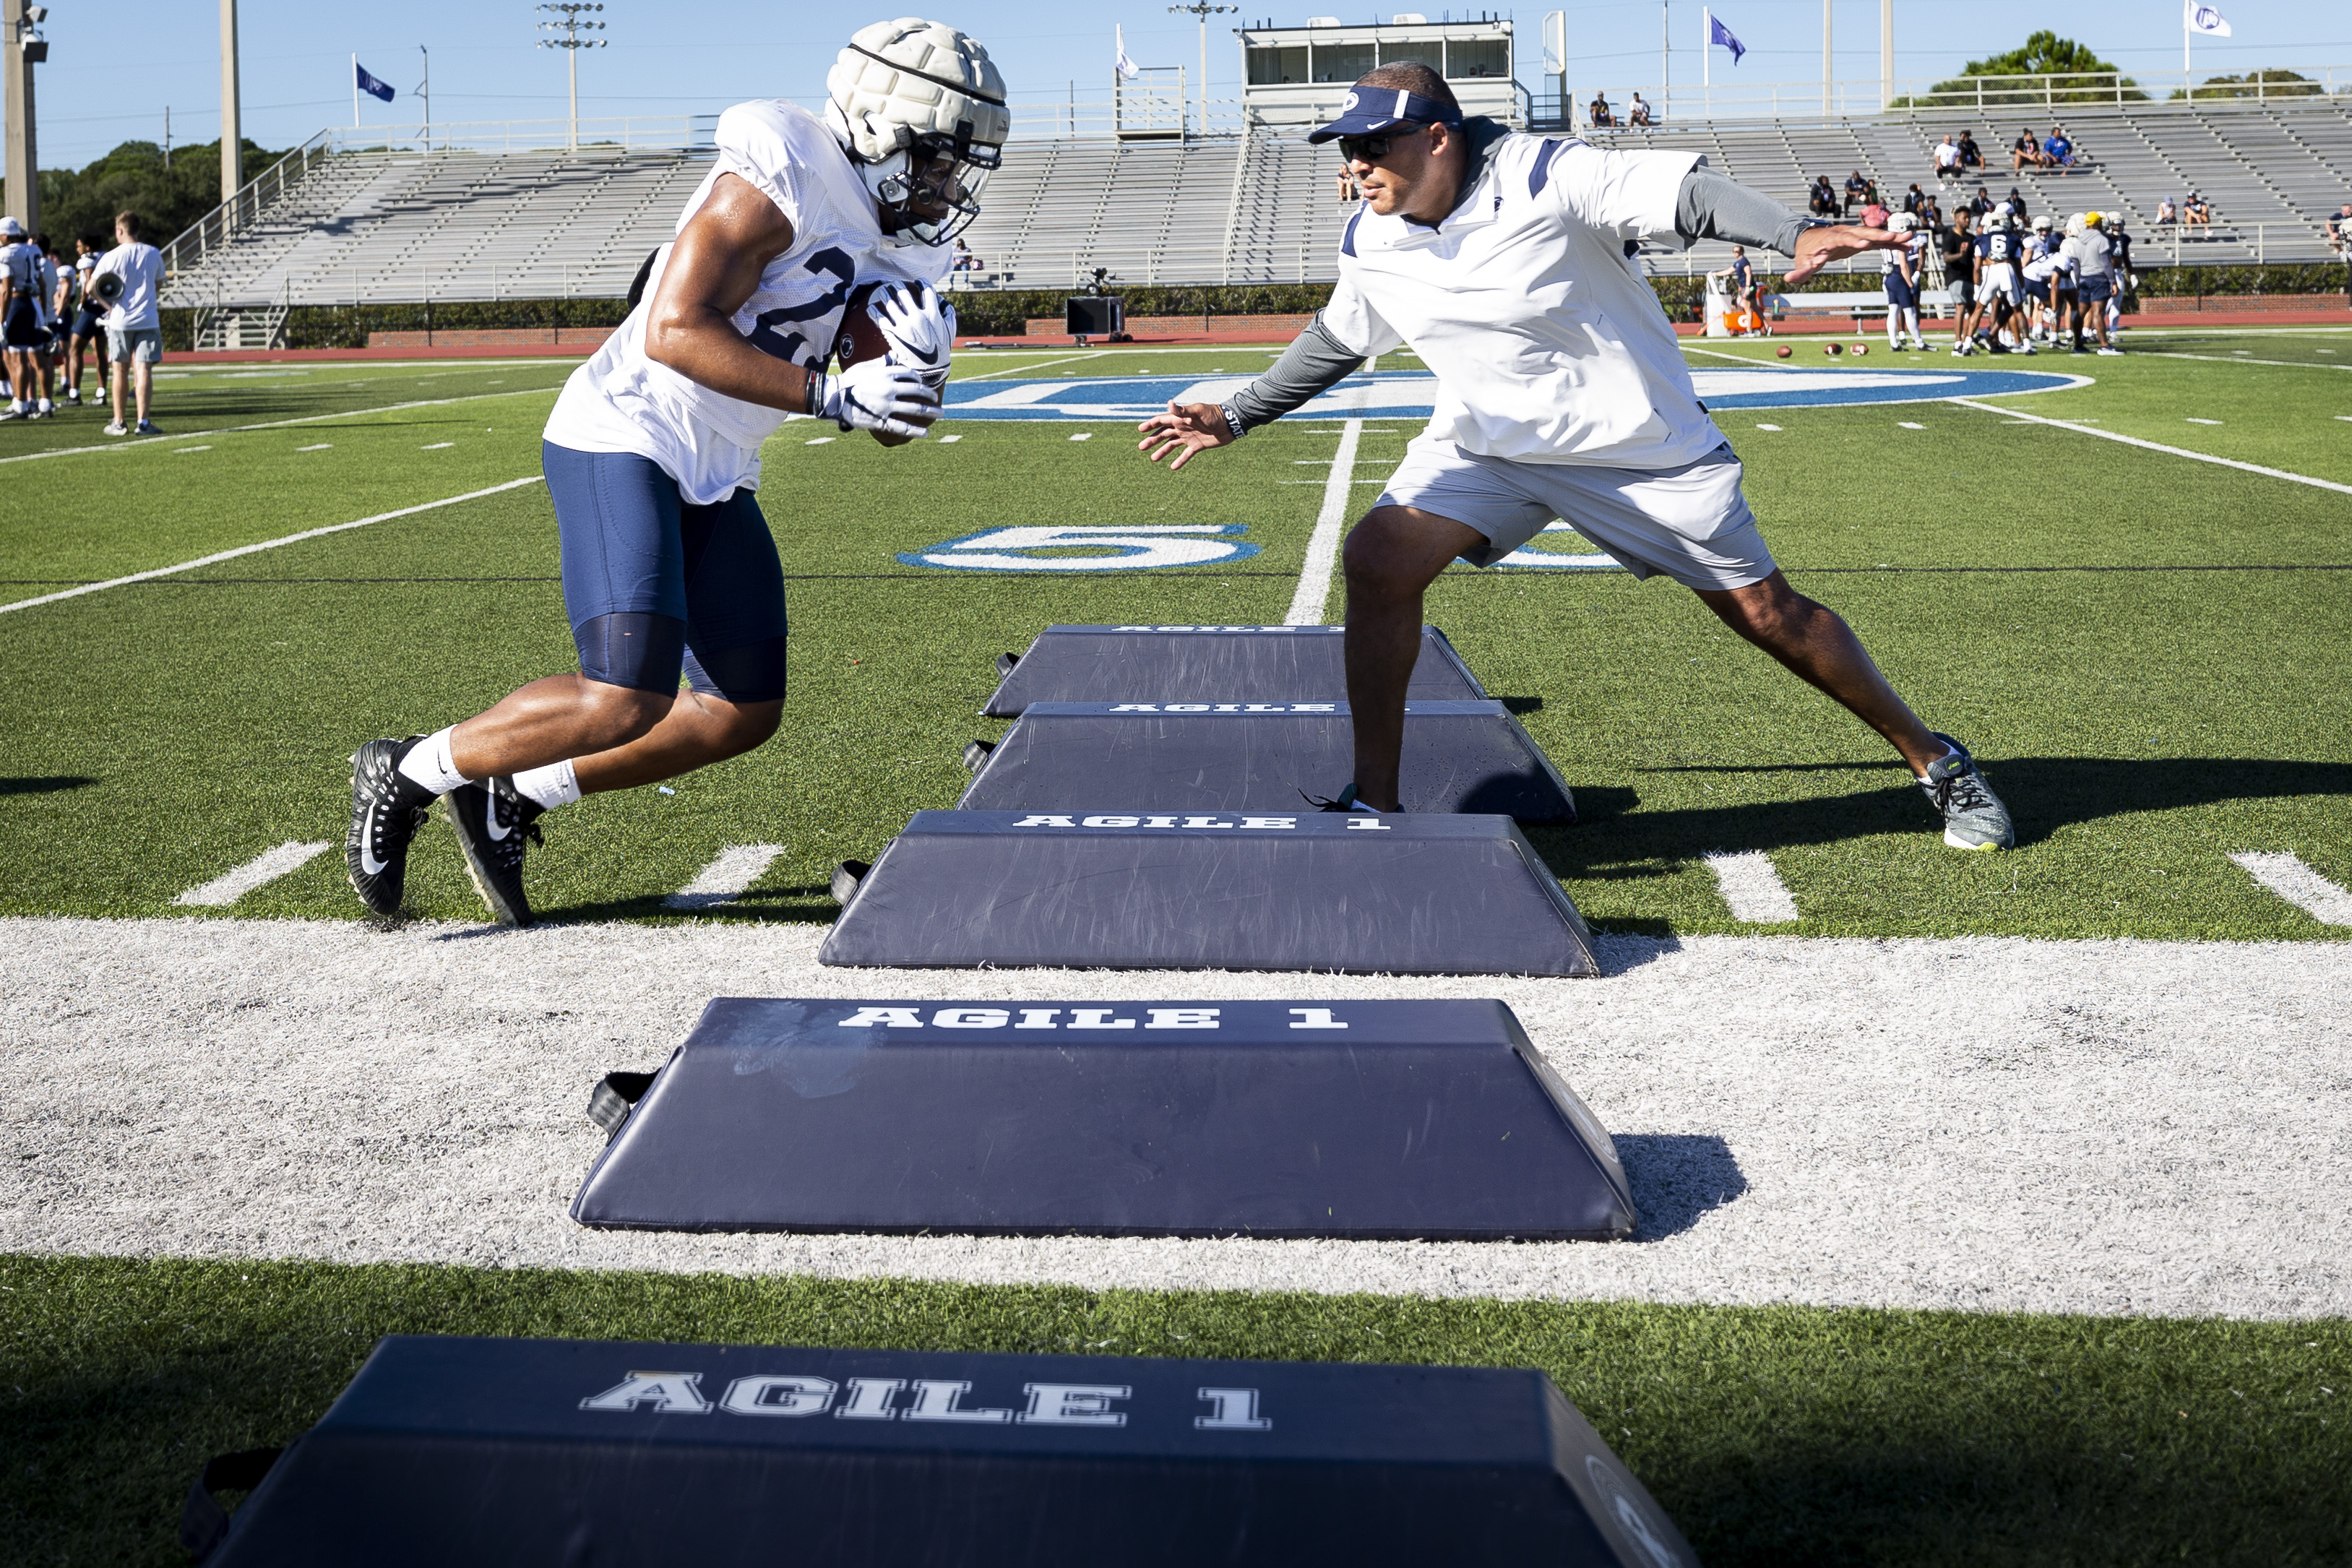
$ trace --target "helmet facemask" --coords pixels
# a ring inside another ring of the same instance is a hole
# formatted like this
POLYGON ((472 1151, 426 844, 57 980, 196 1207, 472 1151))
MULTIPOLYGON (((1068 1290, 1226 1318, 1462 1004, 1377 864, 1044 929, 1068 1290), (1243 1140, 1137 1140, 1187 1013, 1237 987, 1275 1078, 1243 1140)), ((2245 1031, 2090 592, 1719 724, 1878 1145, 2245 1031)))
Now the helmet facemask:
POLYGON ((852 157, 859 176, 884 213, 886 228, 891 238, 935 247, 945 245, 980 216, 982 190, 1002 158, 1000 148, 971 142, 967 136, 928 135, 877 162, 852 157))

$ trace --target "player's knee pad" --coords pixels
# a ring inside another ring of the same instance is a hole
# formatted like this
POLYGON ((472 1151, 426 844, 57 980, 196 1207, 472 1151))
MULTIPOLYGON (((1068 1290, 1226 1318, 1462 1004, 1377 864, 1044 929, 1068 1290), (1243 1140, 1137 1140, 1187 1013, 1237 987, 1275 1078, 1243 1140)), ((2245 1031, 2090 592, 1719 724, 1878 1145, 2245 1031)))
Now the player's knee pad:
POLYGON ((688 651, 684 667, 686 679, 695 690, 739 704, 781 700, 786 694, 786 637, 778 636, 716 652, 688 651))
POLYGON ((573 628, 583 677, 599 682, 674 697, 678 688, 684 652, 685 623, 678 618, 644 612, 618 612, 591 617, 573 628))

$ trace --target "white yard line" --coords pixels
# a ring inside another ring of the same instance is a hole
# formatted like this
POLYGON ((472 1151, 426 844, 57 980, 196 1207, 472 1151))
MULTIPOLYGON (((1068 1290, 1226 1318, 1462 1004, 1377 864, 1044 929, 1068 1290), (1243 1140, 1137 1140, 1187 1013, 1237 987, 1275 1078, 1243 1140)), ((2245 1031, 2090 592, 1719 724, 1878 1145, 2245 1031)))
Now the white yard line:
POLYGON ((0 921, 0 1249, 42 1254, 338 1260, 1180 1288, 2292 1320, 2352 1315, 2352 1150, 2341 1080, 2352 1047, 2352 943, 1601 938, 1602 980, 826 969, 813 963, 824 928, 777 923, 488 926, 205 919, 0 921), (1632 1242, 1612 1245, 701 1235, 585 1230, 565 1210, 604 1142, 583 1114, 591 1086, 608 1070, 656 1068, 713 994, 1001 1001, 1501 997, 1615 1140, 1643 1221, 1632 1242))
POLYGON ((1283 624, 1294 626, 1322 625, 1350 500, 1353 467, 1365 422, 1361 417, 1345 421, 1324 489, 1322 505, 1307 548, 1299 583, 1283 624))
POLYGON ((1685 353, 1704 354, 1755 366, 1759 363, 1753 355, 1737 353, 1697 347, 1685 342, 1680 345, 1685 353))
POLYGON ((2305 911, 2323 923, 2333 926, 2352 926, 2352 893, 2320 875, 2291 853, 2232 853, 2230 858, 2269 890, 2305 911))
POLYGON ((287 841, 213 880, 181 893, 173 900, 177 906, 220 907, 230 905, 248 892, 296 870, 330 847, 329 842, 287 841))
POLYGON ((1081 353, 1064 354, 1055 358, 965 375, 960 374, 953 378, 958 382, 975 381, 999 375, 1014 374, 1077 360, 1091 360, 1104 358, 1109 351, 1088 351, 1081 353))
POLYGON ((2327 370, 2342 372, 2352 371, 2352 364, 2322 364, 2306 362, 2282 362, 2232 355, 2205 355, 2172 351, 2143 350, 2131 351, 2138 357, 2158 357, 2210 363, 2238 364, 2252 364, 2290 368, 2327 370))
POLYGON ((127 438, 100 446, 61 448, 0 458, 1 465, 69 456, 140 449, 192 438, 288 427, 330 420, 355 418, 419 408, 447 406, 481 400, 559 393, 560 385, 407 402, 390 405, 320 414, 280 420, 138 438, 127 438))
POLYGON ((688 911, 708 909, 735 900, 764 873, 782 850, 779 845, 755 844, 728 847, 706 867, 685 888, 665 899, 666 909, 688 911))
POLYGON ((2146 449, 2346 494, 2352 495, 2352 485, 2216 456, 2100 429, 2085 424, 2042 416, 1964 397, 1954 397, 1941 400, 1956 405, 2001 416, 2008 419, 2061 428, 2146 449))
POLYGON ((0 605, 1 615, 148 580, 173 575, 238 557, 490 496, 542 481, 541 476, 532 475, 484 489, 341 523, 305 531, 279 538, 228 550, 171 566, 149 570, 0 605))
POLYGON ((1759 850, 1741 852, 1710 852, 1704 858, 1735 921, 1756 923, 1783 923, 1798 921, 1799 913, 1791 894, 1780 878, 1768 854, 1759 850))

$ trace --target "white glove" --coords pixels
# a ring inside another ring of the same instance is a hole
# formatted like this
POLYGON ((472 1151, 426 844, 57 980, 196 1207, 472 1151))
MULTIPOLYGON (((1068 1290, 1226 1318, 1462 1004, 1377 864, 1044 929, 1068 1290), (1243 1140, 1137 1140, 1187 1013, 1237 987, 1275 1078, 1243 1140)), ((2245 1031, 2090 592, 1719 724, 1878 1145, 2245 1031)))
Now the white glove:
POLYGON ((939 408, 939 398, 917 371, 883 358, 860 362, 836 376, 813 374, 809 411, 814 416, 835 419, 842 430, 863 429, 892 436, 917 437, 923 436, 939 408))
POLYGON ((874 293, 867 305, 867 313, 890 344, 890 360, 919 371, 927 384, 936 391, 943 386, 949 375, 950 358, 957 326, 957 314, 937 291, 919 284, 893 284, 874 293))

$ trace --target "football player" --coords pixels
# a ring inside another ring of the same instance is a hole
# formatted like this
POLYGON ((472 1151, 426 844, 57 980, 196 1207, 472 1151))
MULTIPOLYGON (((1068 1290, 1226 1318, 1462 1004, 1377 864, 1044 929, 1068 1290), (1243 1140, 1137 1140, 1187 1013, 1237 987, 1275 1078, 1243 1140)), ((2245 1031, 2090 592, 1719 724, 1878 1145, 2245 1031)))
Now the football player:
POLYGON ((1490 566, 1561 518, 1641 578, 1663 574, 1690 588, 1725 624, 1851 710, 1901 754, 1943 818, 1945 843, 1969 850, 2009 847, 2010 819, 1962 745, 1927 728, 1892 689, 1841 616, 1793 591, 1772 558, 1741 491, 1742 465, 1699 401, 1672 327, 1633 254, 1645 236, 1685 246, 1708 237, 1790 255, 1790 282, 1802 282, 1832 260, 1906 243, 1887 229, 1821 225, 1702 167, 1695 152, 1601 150, 1574 137, 1514 133, 1491 120, 1465 118, 1446 83, 1427 67, 1399 61, 1359 79, 1341 115, 1309 139, 1339 142, 1368 198, 1344 230, 1332 300, 1274 366, 1223 404, 1172 405, 1140 426, 1145 453, 1185 462, 1307 403, 1372 357, 1409 344, 1439 382, 1436 414, 1346 542, 1346 662, 1357 774, 1330 808, 1396 812, 1407 683, 1419 650, 1425 589, 1455 558, 1490 566))
POLYGON ((681 213, 674 239, 649 260, 641 299, 609 341, 570 377, 545 429, 541 457, 560 535, 564 600, 581 668, 529 683, 484 713, 425 736, 367 742, 354 755, 347 859, 351 882, 372 913, 398 913, 410 844, 434 798, 445 797, 470 876, 497 921, 529 924, 522 857, 543 813, 590 794, 648 784, 752 750, 775 732, 785 691, 786 615, 781 561, 755 498, 761 443, 795 413, 899 440, 919 436, 935 418, 956 322, 937 290, 1010 128, 1003 78, 980 44, 946 25, 908 18, 859 30, 832 67, 823 118, 780 100, 737 104, 719 118, 717 163, 681 213), (854 283, 895 279, 869 310, 891 352, 825 374, 854 283))
MULTIPOLYGON (((2014 320, 2019 351, 2031 355, 2036 352, 2025 331, 2020 308, 2022 299, 2017 263, 2021 249, 2008 212, 1997 208, 1985 216, 1975 250, 1977 307, 1972 331, 1987 332, 1989 351, 1997 353, 2011 352, 2002 342, 2002 333, 2014 320)), ((1965 337, 1958 352, 1965 355, 1974 345, 1965 337)))
POLYGON ((1924 352, 1927 346, 1921 333, 1917 295, 1926 237, 1917 232, 1918 221, 1911 213, 1897 213, 1887 219, 1887 231, 1904 237, 1903 246, 1882 250, 1879 257, 1888 310, 1887 331, 1889 352, 1901 349, 1903 332, 1907 329, 1912 349, 1924 352))

